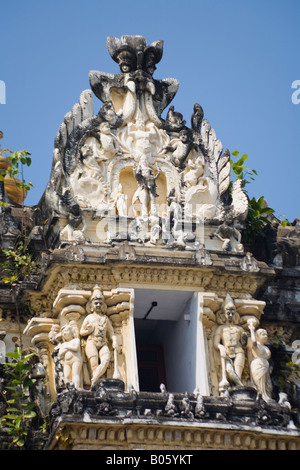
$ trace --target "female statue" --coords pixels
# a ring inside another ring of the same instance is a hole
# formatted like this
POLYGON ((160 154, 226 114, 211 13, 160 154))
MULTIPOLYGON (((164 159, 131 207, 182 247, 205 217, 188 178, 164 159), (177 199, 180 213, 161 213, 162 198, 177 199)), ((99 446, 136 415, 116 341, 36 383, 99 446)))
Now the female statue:
POLYGON ((270 350, 265 344, 269 338, 265 329, 259 329, 255 332, 254 320, 248 319, 248 327, 250 331, 250 340, 251 338, 250 347, 251 351, 254 358, 251 362, 250 368, 253 381, 257 390, 261 396, 265 401, 272 401, 272 384, 270 376, 270 369, 269 360, 271 356, 270 350))

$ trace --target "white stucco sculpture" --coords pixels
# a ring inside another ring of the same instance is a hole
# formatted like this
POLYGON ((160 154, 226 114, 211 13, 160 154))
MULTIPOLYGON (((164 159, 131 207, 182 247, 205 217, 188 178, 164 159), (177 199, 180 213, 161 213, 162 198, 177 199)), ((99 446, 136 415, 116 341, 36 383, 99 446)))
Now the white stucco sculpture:
POLYGON ((250 338, 249 347, 253 358, 251 361, 250 367, 252 379, 258 392, 265 401, 272 401, 272 392, 273 388, 270 375, 270 366, 269 361, 271 357, 270 349, 265 345, 268 340, 267 330, 260 328, 255 331, 255 325, 257 324, 253 320, 249 319, 247 323, 250 331, 250 338))
POLYGON ((86 339, 85 352, 89 362, 90 370, 92 375, 91 384, 92 385, 100 378, 104 375, 109 365, 111 358, 111 353, 108 345, 108 341, 111 340, 113 349, 118 351, 118 342, 111 323, 106 314, 107 309, 101 289, 97 286, 94 289, 90 299, 90 310, 91 312, 84 320, 80 330, 80 335, 85 339, 86 339))
POLYGON ((231 384, 242 386, 242 375, 245 363, 245 347, 247 343, 247 335, 243 328, 239 324, 239 316, 236 310, 235 304, 229 295, 227 295, 221 309, 222 324, 217 328, 214 337, 214 348, 219 351, 221 363, 221 380, 219 383, 219 388, 220 392, 224 392, 231 384))
POLYGON ((143 36, 107 37, 108 52, 119 67, 119 73, 115 74, 92 70, 89 76, 91 89, 102 104, 98 114, 92 115, 92 95, 87 89, 71 112, 67 113, 55 140, 54 163, 46 196, 47 210, 63 214, 65 226, 60 228, 60 243, 111 243, 125 238, 135 244, 145 243, 166 248, 172 247, 182 250, 197 250, 202 243, 215 250, 239 252, 243 251, 241 233, 248 208, 248 201, 238 180, 230 186, 230 152, 223 147, 198 103, 194 104, 190 128, 182 114, 169 105, 177 92, 179 83, 174 78, 154 79, 153 74, 162 57, 163 41, 156 41, 148 46, 143 36), (174 190, 174 198, 182 210, 182 223, 188 227, 188 234, 174 226, 167 235, 164 228, 167 222, 164 215, 168 206, 168 195, 174 190), (115 233, 112 217, 128 218, 122 222, 121 236, 115 233), (99 234, 95 228, 105 217, 110 217, 106 233, 99 234), (135 221, 139 233, 132 229, 131 219, 141 219, 135 221), (166 117, 162 118, 162 112, 169 106, 166 117), (127 224, 127 234, 123 229, 127 224))
POLYGON ((58 350, 58 360, 62 363, 63 369, 63 374, 65 383, 73 382, 76 389, 82 388, 82 367, 83 359, 82 361, 80 338, 78 337, 76 329, 70 324, 67 324, 62 327, 61 334, 62 342, 58 344, 57 348, 58 350))

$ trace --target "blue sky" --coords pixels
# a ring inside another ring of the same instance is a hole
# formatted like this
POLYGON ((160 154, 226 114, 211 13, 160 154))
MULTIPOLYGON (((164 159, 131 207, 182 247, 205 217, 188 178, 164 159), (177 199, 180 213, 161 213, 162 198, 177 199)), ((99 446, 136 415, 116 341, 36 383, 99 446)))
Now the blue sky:
MULTIPOLYGON (((81 92, 89 87, 88 74, 91 69, 118 74, 118 67, 111 59, 106 48, 106 36, 144 35, 148 43, 164 39, 164 55, 154 75, 156 79, 171 77, 179 79, 179 90, 173 102, 176 111, 181 112, 189 125, 194 102, 200 103, 204 112, 225 148, 249 154, 248 165, 259 173, 256 179, 248 188, 249 196, 259 197, 263 195, 279 217, 286 217, 291 221, 300 216, 299 200, 300 138, 300 104, 292 103, 292 83, 300 78, 299 54, 300 34, 300 0, 294 0, 121 0, 2 0, 0 8, 1 28, 0 79, 6 85, 6 104, 0 104, 0 129, 5 134, 0 146, 16 150, 27 149, 32 155, 32 166, 25 170, 25 178, 34 185, 25 202, 28 206, 37 204, 45 189, 51 170, 54 139, 64 116, 78 100, 81 92)), ((95 113, 100 109, 101 103, 95 97, 95 113)))

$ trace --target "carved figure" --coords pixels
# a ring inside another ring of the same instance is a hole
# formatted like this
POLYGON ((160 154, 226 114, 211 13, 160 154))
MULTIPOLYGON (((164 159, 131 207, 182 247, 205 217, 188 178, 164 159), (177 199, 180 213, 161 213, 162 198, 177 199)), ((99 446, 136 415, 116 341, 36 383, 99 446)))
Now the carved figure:
POLYGON ((107 341, 111 340, 113 349, 118 351, 118 342, 112 325, 106 314, 107 309, 102 292, 97 285, 94 289, 90 299, 90 308, 91 312, 85 319, 80 330, 80 334, 83 338, 87 337, 85 349, 86 355, 88 359, 92 375, 91 384, 92 385, 100 378, 104 375, 110 363, 111 355, 107 341))
POLYGON ((200 177, 196 185, 188 187, 186 191, 184 196, 185 204, 185 214, 188 216, 193 216, 203 218, 214 218, 218 216, 219 212, 217 205, 217 201, 218 195, 217 188, 211 177, 200 177))
POLYGON ((115 111, 112 101, 110 99, 106 101, 105 100, 99 112, 99 116, 110 125, 111 128, 115 128, 120 126, 122 122, 119 116, 115 111))
POLYGON ((2 242, 4 248, 13 248, 16 239, 21 233, 20 226, 17 220, 13 216, 11 212, 11 207, 8 206, 3 208, 3 213, 0 220, 1 224, 0 235, 2 242))
POLYGON ((57 390, 58 390, 64 387, 65 383, 64 378, 63 365, 58 356, 59 350, 59 345, 62 341, 61 331, 60 330, 60 326, 58 325, 53 325, 50 332, 49 333, 49 339, 50 343, 56 346, 53 351, 51 355, 52 358, 54 363, 55 379, 55 383, 57 390))
POLYGON ((198 418, 204 418, 207 414, 204 403, 203 396, 199 393, 197 393, 196 400, 195 412, 195 416, 198 418))
POLYGON ((111 158, 115 156, 119 150, 118 146, 117 141, 112 131, 108 122, 103 122, 102 124, 101 122, 99 129, 100 129, 100 133, 101 151, 100 153, 102 157, 109 158, 111 158))
POLYGON ((273 390, 270 374, 270 367, 269 362, 271 355, 270 349, 265 344, 268 340, 267 330, 260 328, 255 331, 255 322, 250 318, 247 323, 250 331, 250 337, 251 341, 249 347, 254 358, 251 362, 250 366, 251 374, 254 383, 257 390, 263 399, 267 402, 272 401, 272 388, 273 390))
POLYGON ((128 73, 134 71, 136 67, 136 58, 134 54, 134 53, 129 50, 121 50, 116 56, 116 61, 118 64, 122 73, 128 73))
POLYGON ((101 174, 99 165, 97 161, 102 160, 108 160, 104 155, 99 159, 100 153, 100 143, 97 138, 87 138, 86 142, 81 149, 81 154, 83 158, 82 160, 83 164, 83 168, 85 173, 92 177, 98 178, 101 174))
POLYGON ((72 175, 70 179, 73 194, 76 195, 76 200, 81 207, 85 208, 89 207, 98 208, 104 203, 107 193, 107 186, 104 180, 104 175, 102 165, 107 159, 107 158, 102 152, 99 140, 94 137, 89 137, 81 148, 82 160, 72 175))
POLYGON ((142 157, 139 164, 137 168, 134 166, 134 173, 138 183, 139 187, 135 193, 132 200, 132 206, 138 200, 141 204, 141 216, 147 218, 149 214, 156 215, 156 198, 158 195, 156 192, 156 180, 160 173, 159 169, 156 175, 155 175, 151 167, 149 166, 146 158, 142 157))
POLYGON ((167 416, 178 416, 179 414, 176 409, 176 406, 174 400, 174 394, 170 393, 169 392, 167 403, 165 407, 165 412, 167 416))
POLYGON ((105 240, 110 243, 115 237, 114 224, 110 224, 104 235, 98 236, 94 229, 95 218, 114 213, 122 217, 128 215, 127 210, 135 216, 136 231, 131 230, 129 235, 132 242, 149 242, 156 245, 162 239, 159 226, 166 222, 162 220, 163 205, 172 188, 176 187, 176 199, 168 211, 174 214, 172 232, 172 246, 182 249, 195 249, 194 239, 199 243, 200 224, 208 219, 223 222, 226 213, 226 220, 212 236, 222 241, 223 250, 239 252, 243 250, 241 242, 241 224, 247 214, 248 202, 239 181, 233 182, 230 200, 229 196, 230 174, 230 152, 226 149, 222 154, 223 146, 204 114, 203 109, 198 103, 194 104, 189 127, 181 113, 169 106, 178 89, 178 80, 171 78, 157 80, 152 76, 163 54, 163 40, 148 45, 144 37, 125 35, 119 38, 107 37, 107 46, 109 54, 119 67, 117 74, 108 73, 92 70, 89 75, 91 89, 102 104, 98 113, 94 115, 92 91, 85 90, 71 112, 67 113, 56 137, 52 170, 45 197, 45 213, 41 217, 51 220, 48 214, 54 212, 68 218, 59 240, 96 243, 105 240), (138 187, 132 198, 131 171, 133 165, 138 187), (68 190, 81 211, 64 200, 68 190), (159 181, 159 211, 157 205, 157 189, 160 170, 163 174, 159 181), (121 181, 130 201, 117 188, 121 181), (152 216, 151 228, 144 229, 152 216), (163 120, 162 113, 168 106, 167 115, 163 120), (180 224, 188 228, 188 234, 184 233, 180 224), (89 241, 85 237, 85 233, 89 233, 89 241), (157 224, 157 216, 162 217, 157 224))
POLYGON ((160 60, 162 56, 163 46, 163 41, 157 41, 147 46, 145 38, 141 36, 122 36, 121 38, 111 37, 107 37, 107 46, 109 53, 114 61, 118 63, 121 72, 118 76, 95 71, 90 72, 90 84, 96 96, 103 101, 113 101, 112 96, 112 89, 117 90, 119 97, 123 103, 118 111, 119 121, 123 123, 128 122, 134 115, 138 116, 139 112, 144 112, 148 119, 160 127, 164 126, 160 114, 172 100, 178 89, 178 81, 174 79, 167 79, 156 81, 151 77, 155 70, 155 66, 160 60))
POLYGON ((179 140, 176 140, 172 147, 169 148, 172 152, 171 160, 174 165, 179 168, 184 168, 184 163, 193 147, 193 143, 190 138, 190 134, 188 129, 182 129, 179 133, 179 140))
POLYGON ((166 130, 173 132, 178 132, 182 130, 186 123, 186 122, 183 118, 182 114, 174 111, 174 106, 170 106, 167 115, 164 127, 165 127, 166 130))
POLYGON ((148 122, 146 127, 144 119, 140 118, 133 124, 128 122, 128 135, 127 144, 128 148, 133 150, 135 156, 135 160, 138 162, 142 159, 147 160, 149 163, 154 161, 152 154, 153 150, 151 141, 157 134, 154 127, 153 123, 148 122))
POLYGON ((191 410, 191 406, 190 401, 187 394, 186 392, 184 396, 179 404, 179 407, 181 411, 181 415, 187 418, 191 418, 190 419, 194 417, 193 413, 191 410))
POLYGON ((241 234, 239 230, 234 225, 235 221, 231 215, 226 215, 224 221, 218 228, 215 233, 210 235, 210 238, 216 237, 223 242, 222 247, 224 251, 235 251, 239 252, 243 250, 243 246, 241 243, 241 234))
POLYGON ((150 225, 150 243, 155 244, 156 244, 159 239, 161 233, 160 220, 158 216, 156 215, 150 215, 149 219, 150 225))
POLYGON ((178 233, 178 231, 182 231, 182 216, 183 216, 182 212, 182 207, 175 193, 175 189, 173 188, 170 192, 167 199, 169 210, 170 224, 171 228, 174 233, 178 233))
POLYGON ((62 230, 60 234, 60 239, 63 241, 74 241, 81 242, 85 241, 85 237, 84 233, 86 226, 85 220, 81 212, 80 208, 78 204, 72 204, 69 208, 70 211, 68 217, 68 223, 62 230), (82 224, 82 229, 78 231, 78 227, 82 224))
POLYGON ((232 198, 231 211, 233 218, 241 222, 245 220, 247 216, 248 212, 248 201, 247 197, 242 188, 242 182, 241 180, 237 180, 233 183, 232 188, 232 198))
POLYGON ((193 112, 191 118, 191 126, 194 131, 199 132, 200 132, 201 124, 204 116, 204 112, 202 106, 197 103, 195 103, 193 108, 193 112))
POLYGON ((118 189, 118 191, 115 198, 115 204, 117 215, 120 217, 126 217, 127 215, 127 194, 126 196, 123 192, 123 188, 121 184, 119 184, 118 189))
POLYGON ((222 376, 219 387, 222 392, 228 388, 230 384, 239 385, 239 386, 243 385, 241 380, 245 362, 245 353, 244 349, 247 344, 247 335, 241 326, 237 324, 239 319, 234 302, 228 294, 227 296, 221 310, 223 315, 224 324, 220 325, 215 332, 214 341, 214 348, 220 352, 222 376))
POLYGON ((203 156, 199 155, 195 160, 191 159, 188 160, 186 167, 186 169, 183 174, 183 182, 186 187, 196 186, 199 181, 199 178, 202 177, 202 176, 204 172, 204 168, 205 164, 203 156))
POLYGON ((82 379, 81 375, 83 360, 82 361, 80 339, 77 335, 76 330, 71 325, 67 324, 61 328, 62 342, 57 346, 58 350, 58 359, 62 362, 63 366, 63 371, 64 379, 65 383, 73 382, 76 389, 79 389, 82 383, 82 379))

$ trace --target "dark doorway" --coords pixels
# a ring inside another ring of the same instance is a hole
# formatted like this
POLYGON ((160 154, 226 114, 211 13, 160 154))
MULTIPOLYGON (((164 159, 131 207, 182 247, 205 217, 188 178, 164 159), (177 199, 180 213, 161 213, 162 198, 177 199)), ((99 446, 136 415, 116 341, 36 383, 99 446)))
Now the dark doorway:
POLYGON ((162 384, 166 385, 166 379, 164 359, 163 352, 163 348, 161 345, 157 345, 137 344, 137 359, 138 365, 139 383, 140 391, 156 392, 160 392, 160 385, 162 384))

